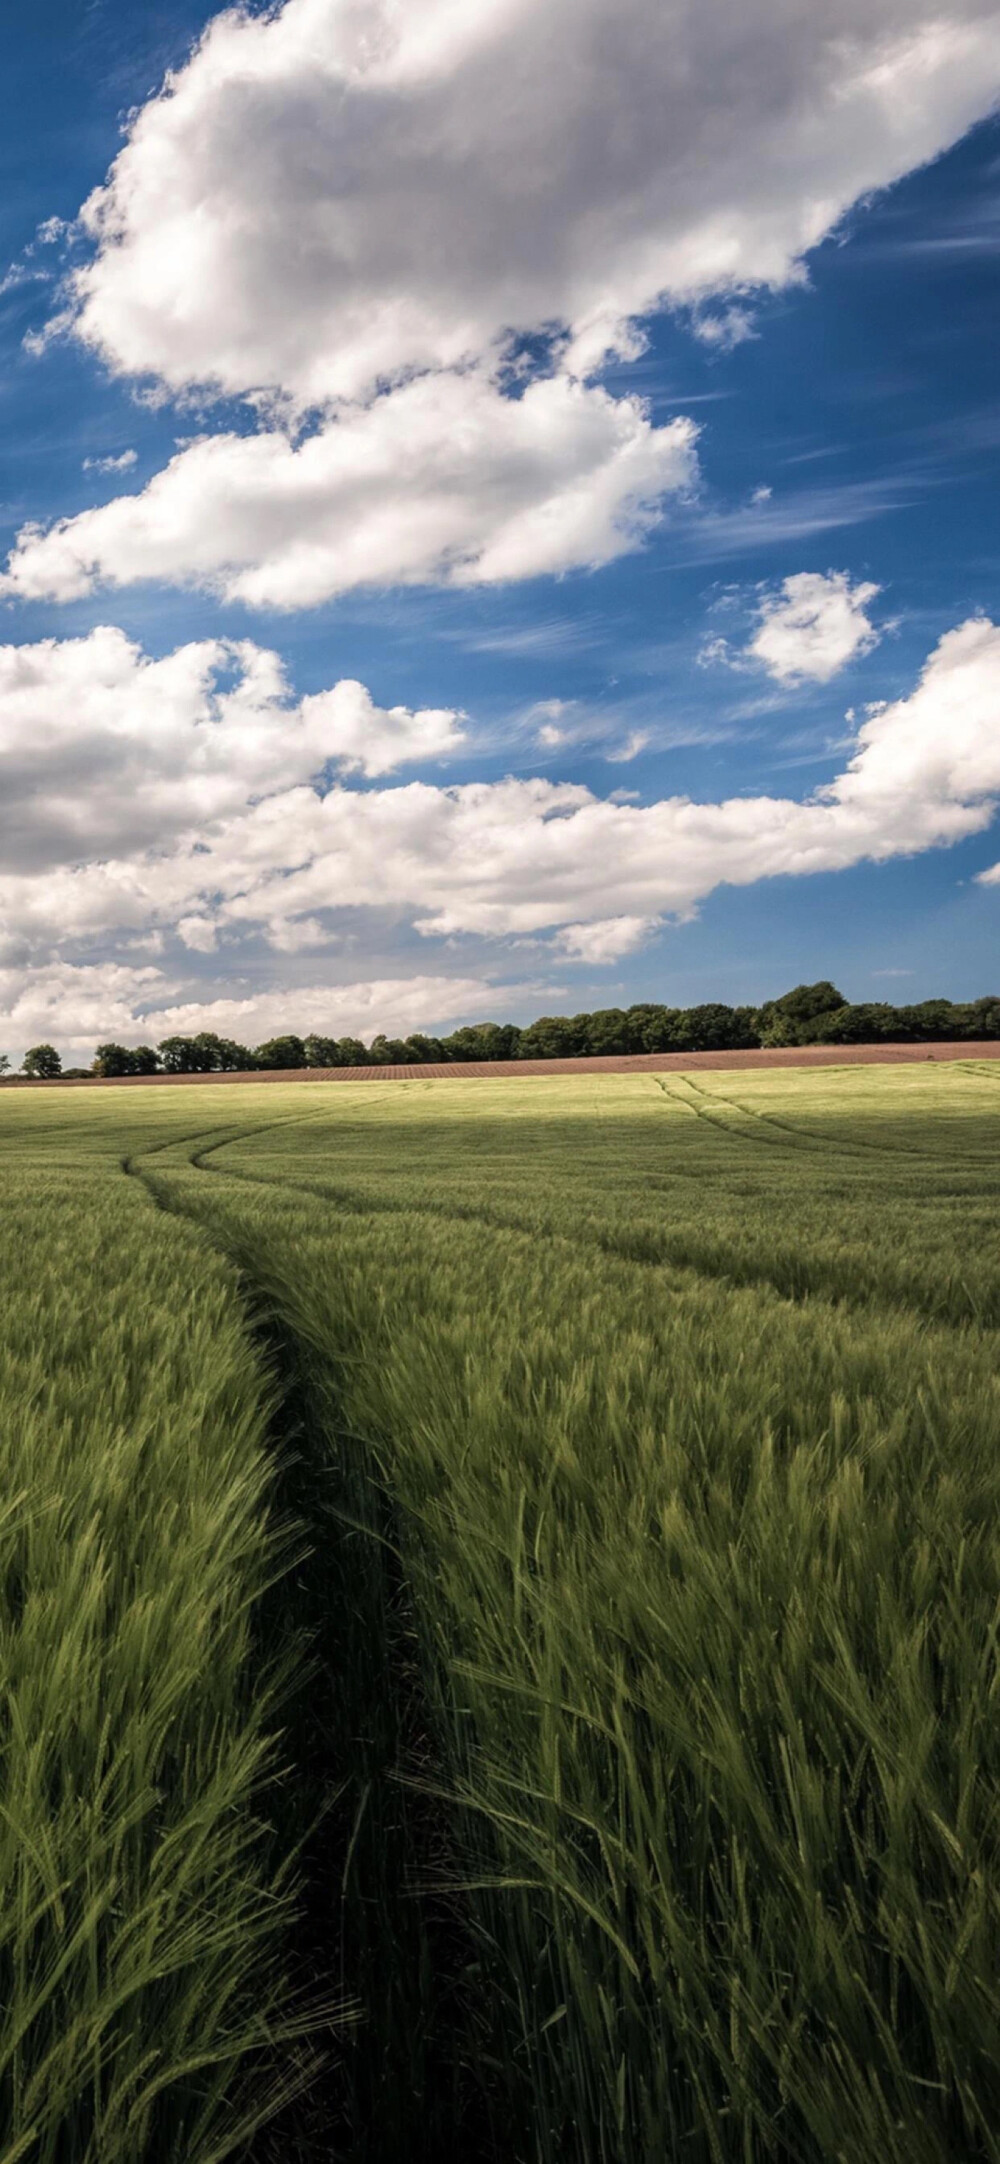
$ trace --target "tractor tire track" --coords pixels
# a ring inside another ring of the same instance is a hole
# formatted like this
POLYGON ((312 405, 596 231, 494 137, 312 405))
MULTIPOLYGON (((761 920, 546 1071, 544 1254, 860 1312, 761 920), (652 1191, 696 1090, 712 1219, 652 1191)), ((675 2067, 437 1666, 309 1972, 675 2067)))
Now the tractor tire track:
MULTIPOLYGON (((704 1242, 656 1228, 639 1227, 634 1233, 582 1227, 571 1233, 485 1209, 370 1195, 347 1184, 298 1180, 281 1175, 255 1173, 216 1161, 218 1152, 254 1134, 302 1121, 295 1115, 291 1120, 273 1121, 255 1129, 223 1134, 184 1160, 195 1170, 260 1188, 294 1193, 318 1204, 329 1203, 354 1217, 391 1215, 473 1225, 578 1250, 583 1244, 632 1267, 673 1270, 703 1282, 736 1290, 767 1290, 795 1307, 812 1300, 854 1311, 906 1313, 941 1328, 972 1326, 990 1330, 1000 1327, 1000 1302, 983 1307, 966 1287, 957 1287, 959 1298, 943 1301, 912 1284, 891 1287, 874 1281, 857 1288, 844 1278, 841 1267, 824 1263, 791 1248, 779 1262, 707 1248, 704 1242)), ((693 1105, 687 1109, 714 1127, 722 1127, 693 1105)), ((722 1128, 736 1144, 749 1139, 722 1128)), ((786 1147, 783 1136, 772 1146, 786 1147)))

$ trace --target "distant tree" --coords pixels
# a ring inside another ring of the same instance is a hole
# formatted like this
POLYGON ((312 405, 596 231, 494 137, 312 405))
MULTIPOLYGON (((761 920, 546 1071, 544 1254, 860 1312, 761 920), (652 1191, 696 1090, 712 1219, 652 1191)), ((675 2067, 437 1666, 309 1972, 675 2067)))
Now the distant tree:
POLYGON ((479 1026, 479 1033, 487 1048, 486 1056, 491 1059, 514 1059, 518 1057, 522 1030, 518 1025, 488 1022, 479 1026))
POLYGON ((518 1057, 525 1059, 543 1059, 581 1056, 581 1047, 586 1045, 590 1015, 572 1016, 542 1016, 522 1031, 518 1048, 518 1057))
POLYGON ((755 1008, 743 1005, 733 1009, 734 1049, 750 1049, 758 1047, 760 1042, 757 1024, 757 1012, 755 1008))
POLYGON ((970 1003, 968 1009, 968 1036, 989 1039, 1000 1039, 1000 996, 985 996, 970 1003))
POLYGON ((44 1043, 27 1050, 23 1061, 22 1070, 25 1075, 38 1079, 55 1079, 61 1075, 62 1067, 60 1055, 50 1044, 44 1043))
POLYGON ((899 1034, 893 1029, 897 1010, 887 1003, 865 1003, 854 1005, 845 1002, 839 1008, 817 1016, 810 1028, 810 1034, 795 1041, 822 1044, 863 1044, 898 1040, 899 1034))
POLYGON ((10 1070, 11 1063, 8 1055, 4 1054, 0 1054, 0 1075, 7 1074, 10 1070))
POLYGON ((754 1010, 736 1009, 721 1003, 709 1003, 677 1013, 671 1031, 671 1044, 680 1051, 702 1051, 742 1049, 758 1044, 754 1010))
POLYGON ((625 1054, 629 1048, 629 1027, 628 1018, 624 1010, 613 1008, 609 1010, 599 1010, 589 1015, 585 1043, 585 1052, 591 1056, 609 1056, 625 1054))
POLYGON ((227 1072, 245 1072, 253 1070, 257 1064, 254 1052, 248 1047, 234 1040, 216 1037, 214 1041, 214 1066, 212 1071, 227 1072))
POLYGON ((192 1040, 182 1036, 176 1035, 160 1041, 157 1049, 163 1069, 168 1073, 189 1073, 198 1071, 193 1063, 192 1040))
POLYGON ((633 1005, 626 1013, 626 1049, 629 1054, 635 1054, 676 1049, 675 1030, 681 1016, 681 1010, 650 1003, 633 1005))
POLYGON ((421 1033, 412 1033, 405 1040, 406 1061, 411 1064, 427 1064, 441 1061, 444 1056, 441 1041, 421 1033))
POLYGON ((770 1047, 802 1044, 817 1041, 813 1031, 817 1022, 847 1005, 843 994, 828 980, 821 980, 811 985, 800 985, 776 999, 765 1003, 756 1013, 756 1027, 759 1044, 770 1047))
POLYGON ((522 1032, 516 1025, 484 1022, 460 1028, 441 1040, 433 1057, 452 1062, 459 1061, 464 1062, 516 1058, 522 1032))
POLYGON ((131 1050, 114 1042, 98 1044, 91 1071, 102 1078, 120 1078, 135 1074, 134 1055, 131 1050))
POLYGON ((161 1041, 158 1049, 163 1068, 169 1073, 198 1074, 251 1070, 256 1063, 253 1053, 247 1048, 230 1039, 219 1037, 215 1032, 201 1032, 191 1037, 174 1036, 161 1041))
MULTIPOLYGON (((808 1044, 929 1043, 967 1038, 1000 1041, 1000 995, 986 995, 965 1004, 937 998, 898 1007, 882 1001, 851 1005, 828 979, 796 988, 757 1009, 710 1003, 684 1010, 650 1002, 569 1016, 541 1016, 526 1027, 486 1021, 461 1027, 442 1039, 415 1031, 402 1040, 379 1033, 368 1048, 359 1038, 285 1035, 268 1041, 254 1050, 209 1031, 163 1039, 157 1051, 149 1045, 129 1048, 110 1041, 98 1046, 92 1069, 64 1070, 52 1045, 35 1046, 24 1056, 23 1073, 33 1077, 102 1075, 201 1074, 287 1068, 353 1067, 591 1056, 808 1044)), ((10 1058, 0 1054, 0 1075, 10 1072, 10 1058)))
POLYGON ((891 1022, 887 1021, 884 1033, 897 1041, 942 1041, 967 1035, 966 1023, 968 1011, 944 999, 933 999, 913 1005, 890 1009, 891 1022))
POLYGON ((391 1039, 380 1033, 373 1038, 368 1057, 371 1064, 378 1065, 392 1065, 409 1064, 409 1059, 405 1042, 399 1039, 391 1039))
POLYGON ((158 1073, 160 1064, 156 1051, 150 1046, 127 1048, 113 1042, 98 1045, 91 1072, 106 1078, 119 1078, 125 1076, 145 1076, 158 1073))
POLYGON ((844 996, 830 980, 820 980, 814 983, 800 985, 778 999, 775 1003, 779 1009, 791 1019, 798 1022, 809 1022, 819 1015, 836 1009, 846 1004, 844 996))
POLYGON ((304 1068, 307 1064, 305 1044, 301 1038, 295 1035, 286 1035, 267 1040, 255 1049, 255 1062, 258 1067, 269 1070, 304 1068))
POLYGON ((476 1061, 488 1056, 483 1050, 484 1038, 482 1026, 469 1026, 459 1028, 442 1038, 439 1045, 439 1057, 445 1062, 463 1062, 476 1061))
POLYGON ((222 1040, 213 1032, 204 1031, 196 1034, 189 1042, 189 1072, 205 1074, 221 1071, 222 1061, 222 1040))
POLYGON ((310 1068, 332 1068, 341 1064, 338 1054, 338 1045, 335 1039, 310 1033, 304 1040, 306 1063, 310 1068))

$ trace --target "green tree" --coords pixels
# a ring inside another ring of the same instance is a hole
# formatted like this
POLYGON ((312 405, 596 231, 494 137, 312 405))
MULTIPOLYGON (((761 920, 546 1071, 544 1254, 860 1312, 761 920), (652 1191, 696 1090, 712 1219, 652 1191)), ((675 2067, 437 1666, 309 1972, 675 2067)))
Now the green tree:
POLYGON ((256 1048, 255 1062, 258 1067, 274 1071, 279 1070, 305 1068, 307 1064, 306 1051, 304 1041, 296 1035, 284 1035, 266 1041, 256 1048))
POLYGON ((809 1037, 798 1041, 822 1044, 858 1044, 903 1041, 912 1033, 898 1024, 899 1011, 886 1002, 852 1004, 845 1003, 840 1009, 819 1016, 811 1027, 809 1037))
POLYGON ((479 1024, 461 1027, 442 1040, 434 1056, 449 1061, 473 1061, 516 1058, 522 1032, 516 1025, 485 1022, 479 1024))
POLYGON ((25 1075, 37 1079, 55 1079, 61 1075, 62 1067, 60 1055, 51 1044, 43 1043, 28 1050, 25 1055, 22 1070, 25 1075))
POLYGON ((758 1043, 754 1011, 746 1008, 736 1009, 722 1003, 708 1003, 679 1012, 675 1017, 671 1033, 671 1044, 680 1051, 706 1051, 750 1048, 758 1043))
POLYGON ((251 1070, 256 1064, 255 1056, 249 1049, 232 1040, 219 1037, 216 1033, 204 1031, 191 1037, 175 1036, 161 1041, 158 1049, 163 1068, 169 1073, 199 1074, 251 1070))
POLYGON ((886 1032, 898 1041, 923 1042, 961 1037, 969 1033, 967 1026, 970 1009, 955 1006, 947 999, 932 999, 913 1005, 890 1009, 892 1020, 886 1032))
POLYGON ((8 1055, 4 1054, 0 1054, 0 1075, 7 1074, 10 1070, 10 1060, 8 1055))
POLYGON ((484 1040, 488 1046, 487 1056, 491 1059, 516 1059, 519 1054, 519 1049, 522 1032, 519 1026, 512 1024, 483 1023, 480 1027, 484 1040))
POLYGON ((338 1066, 341 1062, 339 1058, 337 1041, 332 1038, 310 1033, 304 1040, 306 1063, 310 1068, 329 1068, 338 1066))
POLYGON ((387 1038, 382 1032, 373 1038, 368 1057, 372 1065, 392 1065, 409 1064, 409 1056, 403 1040, 387 1038))
POLYGON ((98 1045, 91 1070, 94 1074, 104 1078, 119 1078, 135 1074, 134 1056, 131 1050, 119 1044, 110 1041, 98 1045))
POLYGON ((756 1013, 756 1030, 760 1044, 769 1047, 804 1044, 817 1041, 816 1024, 849 1005, 842 994, 829 980, 820 980, 812 984, 802 984, 776 999, 765 1003, 756 1013))
POLYGON ((176 1035, 160 1041, 157 1049, 164 1071, 171 1073, 189 1073, 198 1071, 193 1063, 192 1040, 182 1036, 176 1035))
POLYGON ((215 1037, 213 1041, 214 1055, 214 1065, 212 1071, 227 1072, 244 1072, 253 1070, 257 1063, 254 1053, 250 1048, 236 1041, 225 1038, 215 1037))
POLYGON ((675 1029, 681 1018, 682 1011, 651 1003, 633 1005, 626 1013, 626 1051, 630 1054, 665 1051, 676 1047, 675 1029))
POLYGON ((585 1048, 590 1018, 589 1014, 572 1017, 560 1016, 542 1016, 522 1031, 517 1056, 526 1059, 543 1059, 581 1056, 581 1048, 585 1048))
POLYGON ((969 1019, 968 1032, 970 1036, 992 1039, 1000 1038, 1000 996, 985 996, 970 1003, 967 1011, 969 1019))
POLYGON ((190 1041, 190 1057, 192 1064, 188 1071, 203 1074, 221 1071, 222 1059, 222 1040, 213 1032, 202 1031, 196 1034, 190 1041))
POLYGON ((106 1078, 118 1078, 126 1076, 145 1076, 156 1074, 160 1068, 159 1058, 154 1048, 150 1046, 127 1048, 113 1041, 98 1045, 90 1072, 106 1078))
POLYGON ((628 1018, 624 1010, 613 1008, 609 1010, 598 1010, 590 1015, 585 1045, 586 1054, 593 1056, 609 1056, 626 1054, 629 1049, 629 1029, 628 1018))

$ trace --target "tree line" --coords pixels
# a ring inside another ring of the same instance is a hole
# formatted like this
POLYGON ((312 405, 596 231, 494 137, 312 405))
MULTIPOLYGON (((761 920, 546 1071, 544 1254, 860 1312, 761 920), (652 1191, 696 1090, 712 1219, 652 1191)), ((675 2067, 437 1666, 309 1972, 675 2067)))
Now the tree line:
MULTIPOLYGON (((356 1037, 284 1034, 251 1048, 211 1032, 168 1036, 155 1046, 128 1047, 111 1042, 99 1045, 91 1068, 63 1068, 58 1051, 50 1044, 35 1045, 26 1053, 21 1072, 36 1079, 178 1075, 552 1058, 749 1049, 787 1046, 1000 1039, 1000 994, 960 1004, 939 998, 899 1007, 883 1002, 852 1004, 828 979, 790 991, 757 1007, 708 1003, 685 1009, 649 1003, 566 1016, 542 1016, 526 1026, 488 1021, 463 1027, 441 1038, 415 1032, 403 1039, 377 1034, 368 1046, 356 1037)), ((0 1074, 9 1070, 9 1060, 0 1057, 0 1074)))

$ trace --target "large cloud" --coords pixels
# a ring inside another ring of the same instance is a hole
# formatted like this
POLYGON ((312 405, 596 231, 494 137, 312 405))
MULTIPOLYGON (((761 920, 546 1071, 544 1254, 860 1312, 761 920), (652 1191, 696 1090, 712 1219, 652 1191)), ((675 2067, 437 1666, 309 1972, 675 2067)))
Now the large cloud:
POLYGON ((246 807, 248 798, 307 781, 331 764, 351 772, 382 776, 404 763, 444 758, 462 741, 460 718, 450 710, 377 709, 364 686, 351 680, 293 703, 278 656, 247 641, 204 641, 187 644, 159 661, 150 659, 116 627, 102 626, 80 639, 0 647, 0 754, 5 778, 0 811, 0 860, 6 870, 40 871, 99 858, 113 865, 151 847, 162 853, 183 833, 197 832, 246 807))
MULTIPOLYGON (((674 796, 644 807, 595 797, 585 786, 533 778, 445 787, 422 782, 366 790, 288 781, 278 732, 272 786, 267 794, 258 707, 248 701, 245 763, 239 721, 228 721, 226 788, 242 802, 227 811, 210 773, 211 816, 177 834, 178 786, 172 763, 163 772, 140 704, 121 714, 121 744, 105 747, 110 775, 116 758, 132 798, 142 804, 146 764, 152 801, 162 788, 170 846, 145 850, 141 820, 130 849, 99 863, 72 862, 0 877, 0 921, 9 953, 107 934, 176 927, 193 948, 262 931, 284 953, 323 940, 323 914, 374 912, 440 938, 469 933, 496 939, 556 933, 562 950, 596 962, 634 947, 659 917, 689 913, 714 887, 838 869, 947 844, 988 827, 1000 789, 1000 626, 974 618, 941 639, 911 696, 868 713, 842 774, 806 800, 751 795, 708 804, 674 796)), ((161 664, 131 663, 142 683, 144 665, 183 677, 202 649, 188 648, 161 664)), ((285 716, 303 768, 312 755, 309 723, 285 716)), ((207 725, 197 698, 190 699, 186 727, 193 749, 207 725)), ((61 736, 52 733, 51 787, 60 789, 61 736)), ((53 665, 48 647, 25 650, 24 668, 53 665)), ((39 766, 34 775, 34 797, 44 806, 47 785, 39 766)))
POLYGON ((244 601, 286 608, 307 606, 356 586, 435 581, 465 585, 598 566, 638 544, 666 494, 690 488, 695 477, 694 426, 684 418, 654 429, 638 402, 557 377, 531 383, 520 398, 504 397, 481 375, 444 375, 422 378, 379 399, 369 408, 329 422, 297 446, 279 431, 204 438, 183 449, 146 489, 60 523, 47 532, 24 528, 0 591, 24 598, 78 596, 98 580, 119 586, 150 578, 197 581, 244 601))
POLYGON ((502 937, 570 926, 578 943, 582 926, 686 913, 720 883, 747 885, 768 877, 835 870, 951 842, 988 826, 1000 784, 1000 627, 972 619, 940 641, 912 695, 870 714, 858 732, 854 754, 835 782, 804 801, 756 795, 707 804, 674 797, 643 807, 595 798, 586 787, 531 779, 439 789, 420 783, 358 796, 336 787, 322 799, 304 790, 273 798, 225 827, 217 851, 223 915, 234 921, 266 919, 272 909, 288 916, 343 902, 396 907, 428 934, 477 933, 502 937), (299 869, 275 879, 266 862, 289 862, 294 840, 299 869))
POLYGON ((987 0, 668 0, 293 0, 258 16, 235 8, 215 19, 190 62, 135 117, 116 163, 83 212, 97 252, 75 281, 76 330, 119 372, 151 374, 175 391, 199 383, 235 393, 276 387, 301 404, 358 398, 414 369, 450 368, 496 349, 509 333, 565 325, 583 367, 663 297, 690 301, 759 283, 779 285, 851 203, 939 151, 989 108, 997 90, 1000 14, 987 0))
POLYGON ((150 999, 164 982, 155 966, 137 967, 113 963, 80 966, 57 960, 41 967, 26 970, 0 969, 0 1044, 16 1062, 31 1043, 54 1041, 66 1051, 87 1046, 91 1052, 97 1038, 113 1035, 137 1037, 136 1010, 143 998, 150 999))
POLYGON ((1000 83, 1000 3, 992 0, 619 0, 289 0, 262 13, 233 8, 217 17, 188 61, 131 120, 124 148, 81 214, 93 251, 75 274, 60 318, 117 373, 152 377, 163 394, 239 394, 256 403, 266 424, 255 438, 224 434, 188 446, 139 494, 20 538, 3 591, 61 598, 143 577, 197 581, 254 604, 300 607, 364 583, 497 581, 602 564, 631 547, 696 471, 690 422, 654 429, 635 400, 610 398, 584 382, 611 350, 627 356, 641 343, 640 318, 664 303, 690 305, 694 325, 724 343, 748 328, 742 292, 787 281, 851 203, 938 152, 990 107, 1000 83))
POLYGON ((149 1006, 149 984, 144 986, 143 1028, 155 1037, 207 1029, 251 1043, 284 1031, 361 1035, 367 1040, 378 1031, 397 1036, 462 1019, 496 1015, 542 994, 542 987, 535 981, 508 983, 500 987, 479 977, 414 974, 401 978, 307 985, 296 990, 261 991, 244 998, 203 999, 149 1006))
POLYGON ((498 987, 479 978, 424 975, 259 992, 245 997, 176 1001, 170 981, 158 968, 117 964, 79 965, 57 961, 23 971, 0 970, 0 1042, 17 1061, 31 1043, 53 1040, 70 1059, 89 1059, 99 1039, 159 1041, 163 1036, 207 1029, 252 1044, 286 1031, 370 1036, 381 1030, 394 1035, 502 1012, 539 996, 541 987, 528 981, 498 987))

